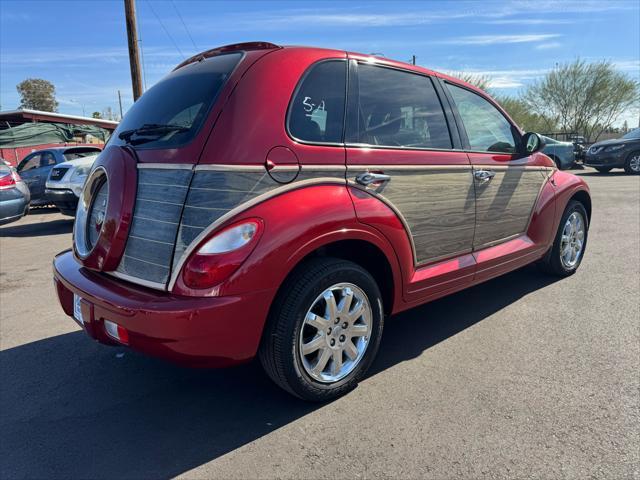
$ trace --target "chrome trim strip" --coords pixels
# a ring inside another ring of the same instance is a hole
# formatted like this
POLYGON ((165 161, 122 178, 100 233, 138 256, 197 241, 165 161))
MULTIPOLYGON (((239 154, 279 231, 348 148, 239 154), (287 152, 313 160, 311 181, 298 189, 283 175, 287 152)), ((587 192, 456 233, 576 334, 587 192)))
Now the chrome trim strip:
POLYGON ((160 163, 138 163, 137 166, 138 169, 181 169, 190 170, 194 168, 194 164, 182 164, 160 163))
POLYGON ((186 260, 200 243, 213 231, 230 219, 246 210, 278 195, 294 190, 313 185, 330 184, 345 186, 345 181, 340 179, 328 177, 321 178, 302 180, 278 187, 259 195, 248 201, 230 210, 208 226, 192 241, 172 268, 171 275, 168 286, 168 292, 173 289, 186 260))
POLYGON ((453 260, 460 256, 469 254, 473 253, 473 249, 467 249, 452 253, 448 253, 443 255, 431 258, 418 264, 414 265, 416 271, 421 268, 427 268, 433 266, 433 265, 442 261, 453 260))
POLYGON ((526 229, 525 232, 521 232, 514 234, 508 236, 503 238, 487 242, 474 248, 473 251, 476 252, 480 250, 501 244, 513 239, 521 236, 526 235, 526 229))
POLYGON ((465 170, 472 170, 472 164, 454 164, 450 165, 446 164, 420 165, 395 165, 391 164, 379 165, 354 165, 347 165, 347 171, 356 171, 369 169, 370 170, 386 170, 384 169, 393 170, 456 170, 460 169, 465 170))
POLYGON ((200 164, 195 166, 194 171, 236 171, 259 172, 266 172, 266 168, 262 165, 244 165, 222 164, 210 164, 200 165, 200 164))
POLYGON ((115 271, 110 271, 108 272, 103 272, 109 275, 129 282, 137 285, 141 285, 150 288, 163 291, 166 291, 166 287, 165 284, 150 281, 131 276, 126 274, 115 271))

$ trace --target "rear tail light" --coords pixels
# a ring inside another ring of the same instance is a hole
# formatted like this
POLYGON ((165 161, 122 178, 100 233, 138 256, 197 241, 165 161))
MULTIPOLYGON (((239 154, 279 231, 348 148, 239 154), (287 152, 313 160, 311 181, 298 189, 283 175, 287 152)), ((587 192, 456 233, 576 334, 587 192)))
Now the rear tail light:
POLYGON ((193 289, 203 289, 210 288, 222 282, 234 273, 246 259, 255 247, 262 233, 263 225, 262 220, 254 218, 241 221, 218 232, 199 246, 191 256, 183 269, 182 278, 186 287, 193 289))
POLYGON ((15 187, 16 183, 22 181, 19 175, 16 171, 12 170, 8 173, 0 177, 0 189, 7 189, 15 187))
POLYGON ((104 327, 107 335, 119 342, 126 345, 129 343, 129 335, 127 330, 123 327, 115 323, 108 320, 104 320, 104 327))

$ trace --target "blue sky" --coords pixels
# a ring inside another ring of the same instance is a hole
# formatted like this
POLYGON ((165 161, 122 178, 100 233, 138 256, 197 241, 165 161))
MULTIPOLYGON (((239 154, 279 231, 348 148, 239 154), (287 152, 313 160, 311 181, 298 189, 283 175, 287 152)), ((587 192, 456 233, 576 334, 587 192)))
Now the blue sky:
MULTIPOLYGON (((136 0, 146 86, 150 87, 185 57, 215 46, 244 41, 263 40, 281 44, 314 45, 368 53, 381 53, 390 58, 406 61, 416 54, 418 64, 437 70, 474 72, 491 75, 495 92, 514 94, 560 62, 570 61, 578 57, 588 60, 610 59, 619 70, 640 81, 640 0, 610 0, 552 1, 546 0, 378 2, 347 1, 282 1, 278 2, 159 0, 136 0)), ((20 104, 15 85, 28 76, 44 78, 55 83, 60 112, 82 115, 110 107, 117 111, 117 89, 121 90, 125 111, 132 103, 123 2, 119 0, 58 1, 0 0, 0 109, 15 109, 20 104)), ((634 125, 639 120, 635 111, 625 115, 634 125)))

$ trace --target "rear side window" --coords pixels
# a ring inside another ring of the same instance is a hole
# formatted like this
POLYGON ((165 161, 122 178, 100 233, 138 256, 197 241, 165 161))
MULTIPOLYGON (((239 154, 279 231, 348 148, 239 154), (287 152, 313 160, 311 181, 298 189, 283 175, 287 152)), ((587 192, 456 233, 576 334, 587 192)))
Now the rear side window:
POLYGON ((324 61, 313 66, 303 78, 297 90, 289 107, 288 120, 288 129, 291 136, 301 141, 323 143, 341 143, 344 120, 346 88, 346 61, 324 61))
POLYGON ((417 148, 452 149, 452 143, 443 110, 431 79, 425 76, 372 65, 360 64, 358 68, 359 90, 359 103, 356 139, 356 143, 394 147, 417 148))
POLYGON ((41 167, 40 162, 42 154, 41 153, 33 154, 33 155, 22 160, 20 164, 17 168, 18 172, 24 172, 41 167))
POLYGON ((484 98, 468 90, 451 84, 446 84, 455 103, 465 128, 471 150, 486 152, 511 153, 516 153, 516 143, 511 125, 500 111, 484 98))
POLYGON ((96 154, 102 151, 98 148, 84 147, 86 148, 76 148, 68 149, 64 151, 63 155, 66 161, 72 160, 96 154))
POLYGON ((54 165, 56 164, 56 160, 54 155, 50 152, 44 152, 42 155, 41 161, 40 162, 40 166, 43 167, 54 165))
POLYGON ((194 137, 201 127, 222 88, 244 54, 237 52, 217 56, 187 65, 171 73, 147 91, 138 99, 126 114, 115 133, 112 141, 116 144, 122 144, 123 140, 117 137, 120 133, 137 129, 150 125, 171 125, 185 128, 155 134, 152 141, 145 141, 140 148, 172 148, 186 143, 194 137))

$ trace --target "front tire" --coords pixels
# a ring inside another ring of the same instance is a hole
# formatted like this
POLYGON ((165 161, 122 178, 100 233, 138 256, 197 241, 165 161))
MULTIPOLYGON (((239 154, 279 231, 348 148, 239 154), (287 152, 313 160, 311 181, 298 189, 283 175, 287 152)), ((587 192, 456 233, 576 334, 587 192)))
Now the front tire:
POLYGON ((317 258, 305 262, 298 267, 284 283, 274 303, 268 319, 259 353, 260 360, 266 372, 273 381, 289 393, 308 401, 327 401, 342 395, 354 388, 365 375, 377 352, 382 334, 384 318, 380 291, 372 276, 359 265, 345 260, 330 258, 317 258))
POLYGON ((626 160, 624 169, 627 174, 640 175, 640 151, 635 151, 630 154, 626 160))
POLYGON ((568 204, 562 217, 552 246, 543 258, 538 264, 542 270, 548 273, 559 276, 568 276, 573 274, 579 267, 583 257, 587 242, 588 232, 588 217, 585 209, 582 203, 572 200, 568 204))

